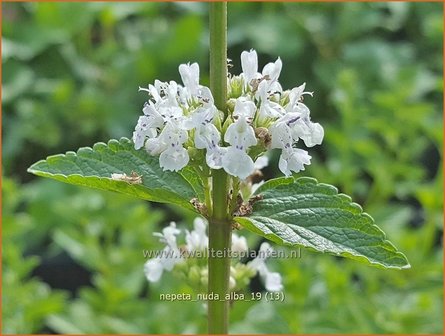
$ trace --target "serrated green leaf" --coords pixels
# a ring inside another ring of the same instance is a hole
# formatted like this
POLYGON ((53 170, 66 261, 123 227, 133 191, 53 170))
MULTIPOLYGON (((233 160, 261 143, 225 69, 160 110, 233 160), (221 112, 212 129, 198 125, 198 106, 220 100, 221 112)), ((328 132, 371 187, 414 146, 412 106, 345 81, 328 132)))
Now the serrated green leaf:
POLYGON ((196 192, 187 180, 178 173, 167 171, 163 171, 158 162, 158 158, 151 156, 143 150, 135 150, 132 142, 125 137, 118 140, 111 140, 107 143, 97 143, 91 148, 87 147, 81 148, 76 153, 72 152, 51 156, 32 165, 27 171, 39 176, 47 177, 71 184, 86 186, 99 189, 113 191, 156 202, 177 204, 185 208, 195 210, 189 201, 196 196, 196 192), (112 174, 116 173, 130 176, 133 171, 142 177, 142 184, 134 184, 124 181, 110 179, 112 174))
POLYGON ((198 199, 203 202, 205 200, 204 183, 197 169, 191 166, 185 166, 180 172, 181 175, 187 180, 194 190, 198 199))
POLYGON ((330 185, 318 183, 314 178, 279 178, 267 182, 258 189, 256 194, 262 195, 262 199, 254 203, 252 214, 247 217, 235 217, 235 220, 247 229, 281 245, 301 246, 317 251, 346 257, 364 262, 377 267, 401 269, 410 267, 406 257, 400 252, 385 238, 385 234, 374 224, 374 220, 368 214, 364 213, 359 205, 353 202, 349 196, 343 194, 339 194, 336 188, 330 185))

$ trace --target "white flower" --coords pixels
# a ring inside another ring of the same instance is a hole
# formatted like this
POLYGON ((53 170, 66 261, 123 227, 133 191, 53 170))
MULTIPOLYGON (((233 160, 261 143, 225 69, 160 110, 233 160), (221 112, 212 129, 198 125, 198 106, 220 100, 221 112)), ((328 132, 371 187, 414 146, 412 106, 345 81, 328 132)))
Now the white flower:
POLYGON ((214 124, 209 123, 207 124, 198 126, 195 130, 195 144, 196 148, 201 149, 205 148, 210 151, 217 146, 219 142, 221 137, 220 133, 214 124))
POLYGON ((307 147, 312 147, 321 144, 324 137, 324 130, 322 126, 318 123, 306 122, 303 119, 301 122, 297 123, 293 129, 294 131, 293 133, 295 137, 298 137, 302 139, 307 147))
POLYGON ((189 156, 187 150, 182 147, 170 147, 161 153, 159 159, 160 167, 165 170, 172 171, 179 171, 187 165, 189 161, 189 156))
MULTIPOLYGON (((187 150, 182 147, 183 143, 186 141, 188 136, 186 131, 182 129, 176 124, 173 122, 168 122, 159 136, 158 140, 162 143, 166 145, 164 148, 167 148, 161 152, 159 160, 160 165, 164 170, 168 170, 177 171, 181 169, 186 166, 189 161, 189 156, 187 150)), ((159 144, 156 146, 159 147, 159 144)))
POLYGON ((227 147, 226 151, 222 157, 221 163, 226 172, 234 176, 244 179, 254 172, 254 162, 246 152, 251 146, 256 145, 257 141, 254 130, 247 122, 246 118, 243 116, 239 116, 237 120, 227 128, 224 138, 225 141, 232 146, 227 147))
POLYGON ((269 119, 275 119, 281 117, 285 112, 284 108, 282 106, 275 102, 273 102, 267 99, 263 99, 261 103, 258 115, 258 122, 259 124, 263 124, 269 119))
MULTIPOLYGON (((157 87, 155 86, 157 85, 152 85, 150 83, 148 91, 155 103, 157 103, 161 101, 162 99, 157 87)), ((157 80, 156 79, 155 84, 156 84, 156 80, 159 83, 161 82, 157 80)), ((159 88, 159 85, 158 86, 159 88)), ((141 91, 141 88, 140 89, 141 91)))
POLYGON ((190 97, 197 94, 198 93, 199 85, 199 66, 196 62, 192 64, 182 64, 179 66, 179 70, 181 77, 182 80, 186 89, 187 89, 188 97, 190 97))
POLYGON ((258 59, 257 54, 255 50, 251 49, 249 52, 245 51, 244 50, 241 54, 241 62, 243 74, 241 75, 244 77, 246 85, 250 85, 251 81, 260 77, 260 75, 258 72, 258 59))
POLYGON ((217 111, 216 107, 212 104, 205 104, 204 106, 197 109, 191 114, 185 123, 186 129, 191 129, 196 128, 200 126, 204 126, 210 123, 212 123, 217 111))
POLYGON ((177 247, 176 242, 176 236, 180 234, 181 232, 176 226, 176 222, 170 222, 169 226, 165 227, 162 231, 162 233, 156 232, 153 233, 153 236, 160 237, 159 241, 166 244, 171 247, 177 247))
POLYGON ((267 291, 273 292, 277 292, 282 290, 283 288, 281 275, 277 272, 267 272, 263 278, 265 282, 265 287, 267 291))
POLYGON ((238 118, 239 117, 245 118, 247 120, 252 120, 256 111, 256 107, 254 103, 252 101, 248 100, 243 97, 236 99, 233 115, 233 116, 238 118))
POLYGON ((313 96, 313 92, 308 92, 303 90, 305 90, 306 83, 303 83, 303 84, 297 87, 292 89, 289 94, 289 101, 288 108, 292 108, 297 104, 299 104, 302 100, 302 96, 306 94, 312 96, 313 96))
POLYGON ((270 127, 270 131, 272 139, 271 144, 272 148, 292 148, 292 143, 298 141, 298 139, 302 139, 307 147, 311 147, 321 143, 324 136, 324 131, 322 126, 318 123, 314 123, 310 121, 309 110, 303 103, 298 106, 299 112, 289 112, 279 119, 270 127))
POLYGON ((257 257, 248 263, 247 266, 257 271, 265 283, 266 290, 273 292, 282 290, 283 288, 281 276, 278 272, 270 272, 267 267, 265 263, 267 259, 271 254, 273 252, 273 248, 269 244, 265 242, 261 244, 257 257))
MULTIPOLYGON (((149 83, 148 89, 146 88, 139 87, 138 91, 146 91, 155 103, 161 102, 162 98, 158 90, 158 86, 150 84, 149 83)), ((156 81, 160 83, 157 79, 155 82, 156 85, 156 81)))
POLYGON ((226 152, 222 158, 222 166, 226 172, 241 179, 245 179, 254 172, 254 162, 246 152, 233 146, 227 148, 226 152))
POLYGON ((280 117, 285 114, 285 109, 278 103, 274 102, 269 99, 272 93, 270 90, 270 82, 264 80, 259 83, 258 89, 255 96, 261 103, 258 113, 257 118, 257 123, 261 125, 272 119, 276 119, 280 117))
POLYGON ((147 91, 154 101, 156 107, 159 108, 165 106, 178 106, 178 93, 179 89, 178 84, 174 81, 166 82, 162 82, 156 79, 154 85, 149 85, 149 89, 139 88, 139 91, 147 91))
POLYGON ((150 104, 146 104, 143 109, 144 115, 139 117, 138 122, 133 133, 133 141, 135 145, 135 149, 139 149, 143 147, 146 138, 154 138, 157 134, 157 129, 163 125, 163 119, 155 109, 150 104))
POLYGON ((298 139, 298 138, 302 139, 307 147, 312 147, 321 144, 324 136, 324 129, 319 123, 315 123, 311 122, 308 114, 303 114, 298 120, 294 122, 292 129, 292 135, 294 139, 298 139))
POLYGON ((162 87, 165 93, 165 98, 164 103, 169 105, 170 106, 177 106, 179 105, 178 100, 178 92, 179 88, 177 83, 174 81, 170 81, 169 83, 162 87))
POLYGON ((152 131, 150 130, 143 130, 141 127, 137 126, 136 126, 135 130, 133 133, 132 139, 135 145, 135 149, 137 150, 143 147, 144 145, 144 143, 147 137, 152 135, 152 131))
POLYGON ((222 165, 225 171, 234 176, 244 179, 254 172, 254 162, 246 152, 252 146, 257 144, 257 140, 253 129, 247 122, 246 118, 243 116, 239 116, 237 120, 227 128, 224 138, 225 141, 231 145, 228 147, 226 152, 222 158, 222 165))
POLYGON ((291 133, 294 140, 298 141, 299 138, 302 139, 307 147, 312 147, 321 143, 323 139, 324 135, 324 129, 319 123, 315 123, 311 122, 310 117, 310 112, 306 105, 300 103, 294 106, 295 111, 287 112, 284 116, 279 119, 277 123, 284 123, 291 129, 291 133))
POLYGON ((180 234, 180 230, 176 228, 176 224, 172 221, 169 226, 165 227, 162 231, 162 233, 155 232, 153 235, 160 238, 159 241, 166 244, 159 257, 154 258, 149 260, 145 263, 144 268, 144 272, 149 282, 157 282, 161 277, 164 270, 171 271, 176 264, 182 262, 183 260, 176 241, 176 236, 180 234))
POLYGON ((208 247, 208 238, 206 232, 207 226, 205 221, 201 218, 197 217, 194 221, 194 229, 190 232, 186 229, 186 245, 188 251, 197 251, 195 250, 202 251, 208 247))
POLYGON ((310 140, 307 140, 303 139, 305 142, 306 146, 311 147, 315 145, 319 145, 322 143, 324 136, 324 128, 318 123, 312 123, 311 126, 311 136, 310 140))
POLYGON ((268 90, 270 93, 275 92, 282 92, 282 90, 281 86, 278 81, 278 79, 282 69, 282 62, 280 58, 279 58, 273 63, 269 63, 265 65, 262 72, 263 78, 265 78, 268 85, 268 90))
POLYGON ((162 259, 158 257, 158 258, 151 259, 146 262, 144 266, 144 272, 148 281, 152 282, 156 282, 159 281, 163 273, 164 268, 163 266, 162 259))
POLYGON ((281 72, 282 68, 282 62, 280 58, 279 58, 273 63, 271 62, 265 65, 262 72, 263 77, 266 77, 266 79, 272 82, 277 81, 281 72))
POLYGON ((144 272, 149 282, 158 282, 162 275, 164 270, 171 271, 175 265, 183 261, 180 254, 180 251, 172 248, 167 245, 161 252, 161 256, 151 259, 146 262, 144 266, 144 272))
MULTIPOLYGON (((165 104, 163 106, 159 107, 159 112, 162 116, 165 122, 169 122, 169 121, 177 123, 182 122, 183 118, 183 111, 180 107, 176 106, 173 106, 165 104)), ((180 125, 182 124, 178 124, 178 126, 180 125)))
POLYGON ((216 110, 216 107, 214 105, 214 100, 211 92, 209 88, 205 86, 200 86, 200 88, 198 98, 202 103, 204 108, 209 108, 209 107, 215 110, 216 110))
POLYGON ((213 105, 208 108, 200 108, 195 111, 188 120, 186 124, 188 129, 195 129, 195 144, 196 148, 201 149, 205 149, 209 150, 213 149, 218 145, 221 138, 220 132, 212 122, 215 115, 217 111, 213 105))
POLYGON ((248 247, 246 238, 243 236, 239 236, 235 233, 232 233, 232 238, 231 251, 237 253, 243 253, 248 251, 248 247))
POLYGON ((287 148, 291 148, 293 143, 292 132, 291 128, 285 122, 281 121, 276 121, 269 129, 271 137, 271 148, 279 148, 283 149, 287 148))
POLYGON ((240 116, 235 122, 228 127, 224 136, 224 140, 231 145, 240 150, 247 151, 249 147, 253 146, 257 144, 257 139, 256 139, 254 130, 247 122, 246 118, 240 116))
POLYGON ((149 138, 145 143, 145 148, 147 152, 151 155, 158 155, 160 154, 168 148, 168 146, 158 138, 149 138))
POLYGON ((221 138, 220 132, 212 122, 217 112, 216 108, 213 104, 208 102, 209 103, 204 103, 204 107, 198 108, 185 123, 187 129, 194 129, 194 144, 197 149, 206 149, 206 161, 208 166, 213 169, 217 169, 221 168, 221 159, 224 152, 219 145, 221 138))
POLYGON ((298 171, 304 170, 304 165, 309 165, 311 157, 307 151, 301 149, 295 148, 291 148, 287 149, 283 149, 279 161, 279 169, 287 176, 292 175, 291 171, 300 172, 298 171))
POLYGON ((217 111, 213 105, 211 108, 203 108, 193 114, 189 120, 189 127, 195 128, 195 134, 194 141, 196 149, 206 149, 206 164, 212 169, 218 169, 222 168, 222 158, 226 152, 226 148, 220 147, 219 143, 221 139, 221 135, 219 131, 212 122, 215 114, 217 111))
POLYGON ((164 83, 156 79, 153 86, 150 84, 147 89, 139 87, 139 91, 147 91, 148 93, 154 101, 156 103, 157 103, 161 102, 163 98, 160 96, 163 96, 165 94, 161 93, 163 92, 162 87, 166 85, 166 83, 164 83))
POLYGON ((157 111, 155 105, 151 102, 145 104, 143 108, 143 112, 145 116, 147 125, 145 125, 145 127, 150 128, 159 128, 163 126, 164 122, 164 120, 160 113, 157 111))
POLYGON ((212 169, 221 169, 223 166, 222 160, 224 156, 225 156, 227 152, 227 148, 221 147, 217 145, 213 148, 208 149, 206 153, 206 162, 208 166, 212 169))

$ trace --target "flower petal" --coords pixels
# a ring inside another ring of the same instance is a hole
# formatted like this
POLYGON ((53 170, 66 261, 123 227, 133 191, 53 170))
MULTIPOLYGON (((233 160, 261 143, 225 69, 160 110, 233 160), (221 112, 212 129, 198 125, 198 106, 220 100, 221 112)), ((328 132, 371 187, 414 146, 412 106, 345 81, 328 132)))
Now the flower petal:
POLYGON ((196 62, 192 64, 182 64, 179 66, 179 70, 181 77, 182 81, 187 89, 189 94, 192 95, 196 95, 198 91, 199 87, 199 66, 196 62))
POLYGON ((163 266, 161 262, 160 258, 155 258, 147 261, 144 266, 144 272, 147 279, 151 282, 155 282, 159 281, 162 275, 163 271, 163 266))
POLYGON ((223 156, 222 161, 222 165, 225 171, 231 175, 239 177, 241 179, 245 179, 254 172, 254 163, 247 153, 242 150, 236 148, 232 146, 227 148, 227 153, 223 156))
POLYGON ((274 292, 281 291, 283 288, 282 282, 282 278, 280 274, 276 272, 270 272, 268 271, 263 278, 265 283, 265 287, 267 291, 274 292))
POLYGON ((290 176, 292 173, 292 171, 298 172, 304 169, 304 165, 309 165, 311 158, 307 151, 301 149, 295 148, 289 149, 284 149, 281 154, 279 161, 279 168, 286 176, 290 176))
POLYGON ((242 97, 243 98, 239 98, 236 100, 233 115, 235 117, 243 117, 247 119, 253 119, 256 110, 256 106, 253 102, 242 97))
POLYGON ((282 66, 282 62, 280 58, 278 58, 274 63, 270 63, 266 64, 264 68, 263 67, 262 75, 267 78, 268 81, 273 82, 277 81, 281 72, 282 66))
POLYGON ((159 158, 159 162, 161 167, 165 170, 174 171, 178 171, 185 167, 189 161, 189 156, 187 150, 182 147, 169 147, 168 149, 162 152, 159 158))
POLYGON ((222 167, 222 159, 225 155, 227 151, 227 148, 220 147, 218 146, 213 147, 215 148, 211 148, 207 149, 206 156, 206 162, 208 166, 212 169, 221 169, 222 167))
POLYGON ((251 80, 256 78, 258 73, 258 59, 257 54, 255 50, 251 49, 249 52, 245 51, 244 50, 241 54, 241 63, 243 74, 244 77, 247 84, 250 84, 251 80))
POLYGON ((254 129, 248 124, 246 118, 240 116, 237 121, 228 127, 224 136, 224 140, 231 145, 238 149, 243 150, 247 150, 248 148, 257 144, 257 140, 256 138, 254 129))
POLYGON ((205 148, 209 149, 213 148, 218 145, 220 140, 221 136, 218 130, 215 125, 210 123, 203 126, 200 126, 195 129, 195 144, 196 148, 201 149, 205 148))

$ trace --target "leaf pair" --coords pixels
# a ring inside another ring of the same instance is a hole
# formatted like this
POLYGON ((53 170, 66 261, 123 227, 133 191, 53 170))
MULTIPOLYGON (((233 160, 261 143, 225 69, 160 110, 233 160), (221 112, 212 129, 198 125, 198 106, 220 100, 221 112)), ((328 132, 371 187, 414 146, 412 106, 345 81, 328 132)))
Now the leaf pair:
MULTIPOLYGON (((349 196, 338 194, 336 187, 319 183, 313 178, 282 178, 269 180, 255 192, 263 198, 254 204, 252 214, 246 217, 237 217, 233 219, 247 229, 281 245, 302 246, 316 251, 334 254, 365 262, 371 265, 386 268, 408 268, 409 264, 404 255, 385 239, 385 235, 374 223, 373 219, 363 211, 359 205, 352 202, 349 196)), ((33 165, 27 170, 34 174, 55 179, 63 182, 127 194, 150 201, 175 204, 188 209, 195 210, 189 200, 203 195, 203 186, 193 174, 186 170, 183 174, 164 171, 160 168, 157 157, 150 156, 143 150, 136 151, 130 140, 123 138, 119 141, 111 140, 107 143, 97 143, 92 148, 80 148, 77 153, 69 152, 64 155, 51 156, 33 165), (142 178, 137 184, 123 179, 112 179, 112 174, 138 175, 142 178)))

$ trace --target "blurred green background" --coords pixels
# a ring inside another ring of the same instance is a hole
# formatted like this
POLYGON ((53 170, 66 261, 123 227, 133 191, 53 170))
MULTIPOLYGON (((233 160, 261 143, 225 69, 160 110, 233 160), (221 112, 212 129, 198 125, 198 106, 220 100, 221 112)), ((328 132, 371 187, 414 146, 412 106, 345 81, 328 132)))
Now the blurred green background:
MULTIPOLYGON (((200 302, 159 302, 159 293, 192 292, 190 288, 167 273, 160 284, 149 285, 143 276, 143 249, 160 248, 152 233, 173 219, 181 226, 191 228, 192 217, 176 208, 154 205, 114 194, 85 189, 35 177, 25 171, 30 164, 47 156, 123 136, 130 137, 146 96, 136 91, 156 79, 180 81, 177 65, 190 61, 200 62, 203 84, 208 83, 208 48, 207 3, 2 3, 2 54, 3 214, 2 277, 3 333, 205 333, 205 311, 200 302)), ((302 259, 270 261, 270 267, 284 275, 285 302, 234 302, 231 315, 231 333, 443 333, 443 262, 442 91, 442 65, 443 6, 439 3, 392 3, 229 3, 229 57, 234 61, 233 73, 240 73, 239 56, 242 50, 257 49, 261 66, 281 56, 284 65, 280 83, 287 89, 305 82, 315 96, 306 100, 314 120, 323 124, 326 133, 323 145, 310 150, 314 162, 302 174, 336 186, 366 208, 395 245, 406 254, 413 268, 405 271, 381 270, 327 255, 302 251, 302 259)), ((278 175, 276 161, 266 171, 267 178, 278 175)), ((260 241, 246 232, 253 249, 260 241)), ((253 282, 251 290, 259 289, 260 282, 253 282)))

